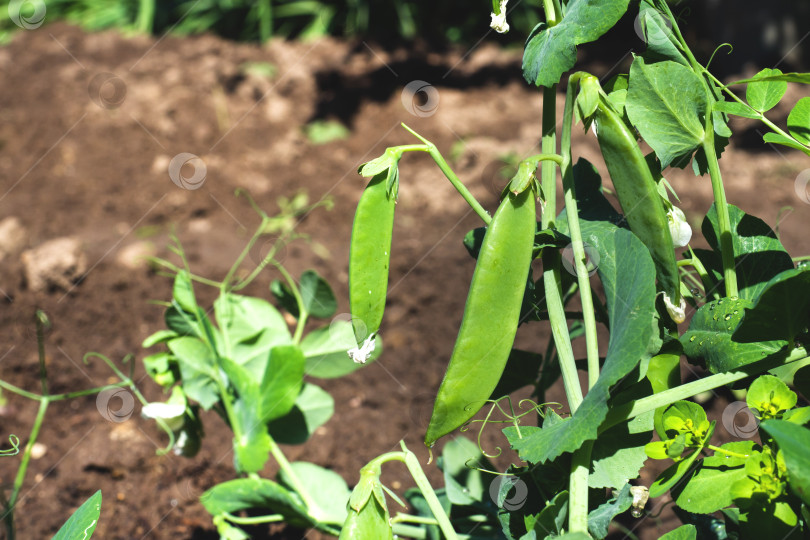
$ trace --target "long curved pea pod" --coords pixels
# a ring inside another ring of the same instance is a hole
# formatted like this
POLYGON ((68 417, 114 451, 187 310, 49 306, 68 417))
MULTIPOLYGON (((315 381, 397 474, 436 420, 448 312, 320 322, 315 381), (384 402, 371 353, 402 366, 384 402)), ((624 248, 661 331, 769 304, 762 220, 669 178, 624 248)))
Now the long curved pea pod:
POLYGON ((631 230, 648 248, 656 267, 657 277, 664 294, 664 300, 671 318, 678 324, 685 319, 685 303, 681 297, 679 276, 673 244, 665 209, 657 189, 656 183, 632 132, 610 105, 600 100, 596 112, 598 142, 619 201, 631 230))
POLYGON ((359 201, 353 224, 350 249, 349 278, 350 307, 355 338, 359 344, 372 337, 379 329, 382 319, 385 305, 388 279, 394 214, 396 202, 396 185, 390 192, 387 185, 388 171, 375 175, 369 183, 359 201))
POLYGON ((467 422, 486 402, 498 383, 510 353, 518 326, 522 302, 532 256, 536 223, 536 208, 532 188, 517 194, 509 193, 499 206, 485 234, 474 272, 459 333, 446 374, 439 389, 424 443, 431 447, 435 441, 467 422))

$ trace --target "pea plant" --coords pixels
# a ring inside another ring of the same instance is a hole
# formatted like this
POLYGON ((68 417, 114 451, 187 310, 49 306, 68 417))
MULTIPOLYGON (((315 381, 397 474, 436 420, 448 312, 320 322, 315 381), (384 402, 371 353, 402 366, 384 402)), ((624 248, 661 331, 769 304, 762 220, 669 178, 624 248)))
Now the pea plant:
MULTIPOLYGON (((233 460, 237 478, 211 487, 200 498, 223 538, 231 540, 249 538, 240 526, 284 521, 337 534, 347 515, 345 504, 351 492, 339 474, 308 462, 290 463, 279 445, 304 443, 335 412, 332 396, 308 378, 334 379, 354 371, 361 366, 345 361, 345 350, 355 342, 350 322, 339 317, 304 334, 308 320, 333 318, 338 304, 329 284, 313 270, 305 270, 297 281, 280 261, 287 243, 304 237, 294 229, 300 216, 332 201, 308 204, 304 193, 290 199, 280 199, 281 213, 270 217, 248 197, 261 222, 221 282, 193 273, 180 241, 174 236, 170 249, 179 257, 179 265, 161 258, 153 261, 174 278, 172 298, 165 305, 165 327, 143 341, 143 347, 166 346, 143 359, 147 373, 171 395, 165 403, 148 403, 141 414, 161 421, 169 427, 170 445, 176 454, 192 457, 199 451, 204 433, 199 410, 214 411, 233 432, 233 460), (282 277, 271 282, 269 291, 294 324, 293 332, 279 309, 263 298, 238 294, 270 266, 282 277), (212 287, 219 292, 210 309, 203 308, 197 301, 194 284, 212 287), (278 482, 258 476, 272 455, 279 468, 278 482), (241 515, 247 510, 271 512, 264 515, 241 515)), ((380 346, 368 355, 373 361, 381 352, 380 346)))
MULTIPOLYGON (((138 390, 132 378, 133 364, 128 356, 123 362, 129 363, 130 372, 127 376, 108 358, 95 353, 85 354, 85 363, 91 358, 101 359, 113 372, 119 378, 118 382, 98 387, 63 393, 51 393, 49 387, 45 348, 45 331, 51 324, 49 319, 43 311, 37 310, 34 321, 38 348, 40 393, 31 392, 0 379, 0 388, 10 393, 39 403, 35 419, 23 448, 18 467, 10 491, 7 496, 5 486, 0 494, 0 503, 2 507, 0 518, 5 530, 5 538, 12 540, 18 537, 15 519, 15 512, 36 444, 49 407, 53 403, 97 394, 97 402, 125 386, 131 391, 145 404, 146 401, 138 390)), ((70 540, 76 538, 91 539, 99 520, 102 497, 100 489, 86 500, 68 519, 53 538, 55 540, 70 540)), ((20 438, 12 433, 9 438, 10 448, 0 450, 0 457, 10 459, 20 455, 20 438)), ((5 403, 6 398, 0 395, 5 403)))
MULTIPOLYGON (((380 477, 382 462, 409 458, 386 454, 366 465, 352 496, 342 538, 391 538, 394 528, 406 524, 414 538, 605 538, 614 519, 629 510, 632 518, 644 517, 647 500, 669 495, 683 524, 665 538, 803 538, 810 534, 810 479, 808 413, 788 384, 810 397, 807 344, 810 315, 810 272, 802 257, 792 258, 766 222, 727 202, 719 159, 731 136, 730 115, 758 120, 768 129, 762 140, 810 154, 810 98, 801 98, 783 123, 766 116, 784 97, 789 83, 810 84, 810 75, 767 68, 749 79, 724 84, 689 50, 670 5, 664 0, 640 0, 637 19, 647 48, 634 56, 629 70, 606 81, 573 69, 578 45, 599 40, 629 9, 629 0, 543 0, 545 19, 527 36, 522 69, 525 80, 543 90, 538 154, 522 159, 492 217, 475 199, 431 142, 404 125, 420 142, 393 147, 358 170, 371 179, 359 202, 352 232, 349 275, 352 320, 357 346, 349 355, 360 363, 373 349, 384 313, 393 224, 399 185, 399 162, 407 152, 426 152, 484 223, 463 239, 476 263, 458 336, 424 438, 428 447, 459 428, 507 423, 502 432, 521 461, 504 472, 492 471, 481 450, 454 439, 438 463, 446 475, 443 489, 418 484, 406 497, 417 514, 390 516, 380 477), (757 426, 748 440, 713 444, 715 424, 691 397, 720 387, 749 388, 746 403, 757 426), (669 167, 687 168, 711 183, 714 200, 700 227, 709 249, 691 248, 692 231, 678 205, 679 197, 663 176, 669 167), (611 204, 595 166, 581 157, 575 163, 571 136, 576 122, 595 133, 621 213, 611 204), (539 353, 512 348, 519 325, 550 324, 552 339, 539 353), (650 486, 642 485, 640 471, 650 459, 672 462, 650 486), (546 391, 561 378, 567 405, 546 404, 546 391), (567 73, 566 99, 558 134, 556 102, 557 86, 567 73), (703 376, 689 382, 681 381, 681 357, 702 370, 703 376), (523 400, 516 412, 507 396, 531 384, 533 400, 523 400), (584 338, 585 359, 577 359, 571 341, 584 338), (557 168, 560 172, 563 208, 557 209, 557 168), (531 262, 540 259, 543 275, 533 277, 531 262), (482 470, 498 475, 488 491, 482 470), (521 505, 510 504, 520 491, 521 505), (653 150, 646 156, 639 141, 653 150), (473 418, 485 407, 485 418, 473 418)), ((493 29, 507 31, 506 0, 493 2, 493 29)))

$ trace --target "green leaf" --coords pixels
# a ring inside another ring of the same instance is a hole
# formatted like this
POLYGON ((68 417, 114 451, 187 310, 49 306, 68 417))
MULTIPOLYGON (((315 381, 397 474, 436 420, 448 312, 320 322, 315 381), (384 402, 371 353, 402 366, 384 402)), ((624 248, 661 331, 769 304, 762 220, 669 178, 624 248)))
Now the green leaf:
POLYGON ((771 419, 776 417, 783 411, 787 411, 795 407, 798 397, 783 381, 776 377, 771 375, 760 375, 750 386, 746 398, 746 403, 750 408, 758 411, 761 419, 771 419))
POLYGON ((675 436, 680 433, 690 433, 701 428, 703 424, 707 422, 707 416, 705 410, 699 405, 695 403, 687 401, 677 401, 665 409, 662 420, 665 431, 670 438, 675 436))
POLYGON ((300 348, 294 345, 283 345, 275 347, 271 350, 265 372, 259 388, 261 396, 259 402, 253 405, 258 408, 260 417, 263 423, 282 417, 291 411, 302 389, 305 364, 305 358, 300 348))
POLYGON ((168 341, 167 345, 177 360, 182 379, 183 389, 186 395, 199 403, 206 411, 220 400, 218 387, 216 383, 215 357, 210 348, 199 339, 185 336, 168 341))
POLYGON ((161 343, 163 343, 178 336, 178 334, 171 330, 163 329, 154 333, 145 339, 142 343, 142 348, 149 348, 161 343))
POLYGON ((281 345, 288 345, 292 343, 292 337, 281 313, 267 301, 258 298, 228 293, 219 296, 214 303, 215 315, 223 334, 222 355, 230 358, 247 369, 257 380, 263 377, 268 357, 272 348, 281 345))
POLYGON ((810 97, 804 97, 799 100, 791 111, 788 116, 787 123, 788 130, 793 137, 801 143, 806 145, 810 144, 810 97))
MULTIPOLYGON (((340 475, 335 472, 308 462, 293 462, 290 467, 311 497, 315 507, 310 507, 310 514, 317 522, 342 525, 348 516, 347 505, 350 495, 350 491, 346 483, 340 475)), ((279 473, 279 482, 291 490, 295 489, 293 481, 289 478, 286 469, 281 469, 279 473)))
MULTIPOLYGON (((760 294, 769 280, 781 272, 794 268, 792 259, 773 231, 764 221, 745 212, 733 205, 728 205, 735 260, 735 264, 739 288, 739 296, 746 299, 753 300, 760 294)), ((702 223, 702 232, 708 243, 716 255, 703 264, 713 272, 719 282, 722 277, 722 265, 720 264, 719 225, 716 207, 713 203, 702 223)))
POLYGON ((489 464, 476 444, 461 435, 446 444, 442 452, 440 467, 443 472, 447 496, 451 503, 462 506, 488 500, 488 489, 492 478, 483 474, 479 468, 488 469, 489 464))
MULTIPOLYGON (((745 465, 746 459, 727 455, 717 452, 713 456, 707 457, 699 461, 695 474, 688 481, 677 489, 673 489, 673 494, 679 507, 689 512, 701 514, 709 514, 733 504, 733 499, 730 487, 736 481, 746 477, 745 465)), ((746 455, 750 454, 754 448, 754 442, 749 440, 727 443, 720 447, 725 450, 736 453, 746 455)))
POLYGON ((570 69, 576 61, 576 46, 596 40, 616 24, 628 8, 628 0, 569 0, 564 17, 557 25, 549 28, 545 23, 538 24, 532 31, 527 40, 523 57, 523 77, 531 84, 548 87, 559 82, 562 74, 570 69))
POLYGON ((220 365, 238 394, 233 404, 233 415, 228 419, 236 424, 231 426, 235 435, 233 440, 235 469, 240 472, 253 473, 260 471, 269 457, 269 451, 271 443, 266 426, 260 415, 261 411, 259 405, 262 398, 258 382, 254 380, 249 372, 228 358, 220 358, 220 365))
POLYGON ((652 437, 653 421, 654 412, 650 412, 639 415, 628 422, 621 423, 601 433, 594 443, 591 456, 591 471, 588 482, 590 488, 608 488, 619 489, 626 484, 629 480, 637 478, 639 472, 647 458, 645 447, 652 437))
POLYGON ((331 288, 327 281, 320 276, 315 270, 307 270, 302 273, 299 285, 303 303, 305 307, 309 312, 310 316, 318 318, 329 318, 334 314, 337 308, 337 301, 331 288))
POLYGON ((588 530, 593 537, 600 540, 607 536, 609 525, 615 516, 628 510, 633 503, 633 497, 630 491, 630 485, 625 483, 619 492, 608 501, 602 504, 588 514, 588 530))
POLYGON ((661 536, 658 540, 696 540, 697 536, 697 530, 695 526, 690 524, 685 524, 661 536))
POLYGON ((671 488, 676 485, 691 468, 700 453, 699 451, 693 451, 690 455, 680 461, 676 462, 660 474, 650 487, 650 497, 656 498, 666 493, 671 488))
MULTIPOLYGON (((662 352, 651 359, 647 368, 646 378, 650 381, 652 392, 656 393, 673 388, 681 384, 680 365, 680 358, 683 348, 679 346, 677 352, 672 352, 668 350, 662 352)), ((666 407, 660 407, 655 410, 654 421, 655 430, 663 440, 665 437, 662 421, 663 413, 666 407)))
MULTIPOLYGON (((778 104, 787 90, 787 82, 776 80, 765 80, 767 81, 752 82, 747 85, 746 92, 746 99, 750 106, 758 111, 765 112, 771 109, 778 104)), ((760 71, 754 78, 773 76, 782 74, 781 70, 767 68, 760 71)))
POLYGON ((194 313, 198 308, 194 294, 191 280, 187 271, 184 270, 177 273, 173 285, 173 297, 182 310, 189 313, 194 313))
POLYGON ((810 73, 798 73, 794 72, 777 75, 761 75, 761 73, 752 78, 735 81, 727 84, 726 86, 732 86, 736 85, 762 81, 780 81, 810 84, 810 73))
POLYGON ((275 278, 270 285, 270 290, 283 309, 287 311, 297 319, 300 315, 297 301, 294 294, 286 282, 275 278))
POLYGON ((711 373, 720 373, 734 370, 742 366, 768 358, 773 359, 787 355, 787 341, 766 341, 751 343, 741 343, 734 337, 736 329, 744 315, 746 308, 752 305, 749 300, 741 299, 723 298, 707 303, 700 307, 691 320, 689 328, 680 338, 686 356, 692 360, 702 360, 711 373))
POLYGON ((762 116, 745 105, 734 101, 716 101, 713 105, 713 111, 725 113, 747 118, 758 119, 762 116))
POLYGON ((647 48, 644 54, 645 58, 656 61, 669 60, 688 66, 688 61, 679 50, 679 43, 674 35, 667 17, 655 8, 649 0, 641 1, 638 21, 644 34, 644 38, 647 48))
POLYGON ((703 141, 705 136, 704 126, 702 120, 709 106, 700 78, 690 68, 670 60, 648 65, 642 57, 636 57, 631 67, 626 109, 629 117, 645 141, 652 147, 660 161, 662 170, 674 162, 682 166, 686 164, 686 160, 703 141))
POLYGON ((184 311, 174 299, 171 305, 164 314, 164 318, 167 326, 170 330, 181 336, 193 336, 207 341, 212 340, 214 344, 218 344, 220 340, 219 334, 202 308, 197 308, 196 314, 184 311))
POLYGON ((101 490, 98 490, 78 508, 58 531, 52 540, 89 540, 92 536, 98 523, 102 499, 101 490))
POLYGON ((377 359, 382 352, 383 346, 382 339, 378 334, 375 338, 375 348, 371 356, 365 364, 353 362, 347 354, 348 350, 357 346, 351 322, 345 320, 337 319, 329 325, 319 328, 306 335, 300 345, 306 360, 306 374, 313 377, 330 379, 344 376, 357 370, 377 359))
POLYGON ((735 340, 744 341, 786 340, 792 343, 795 338, 806 329, 810 320, 810 268, 802 267, 783 271, 764 284, 753 306, 746 309, 743 321, 733 336, 735 340))
POLYGON ((788 474, 788 483, 792 490, 806 505, 810 505, 810 454, 807 450, 810 446, 810 431, 806 428, 781 420, 768 420, 760 423, 760 428, 773 437, 783 455, 788 474))
POLYGON ((611 331, 605 361, 598 380, 588 393, 571 419, 546 428, 527 431, 513 427, 504 430, 513 448, 519 452, 521 459, 535 463, 541 463, 555 458, 565 452, 573 452, 586 441, 596 439, 598 429, 606 415, 610 388, 633 370, 642 359, 651 357, 660 347, 660 341, 651 321, 655 321, 655 269, 648 250, 635 235, 608 223, 583 221, 582 226, 583 239, 600 254, 598 273, 604 288, 611 331))
POLYGON ((537 517, 533 529, 534 532, 546 538, 551 537, 558 537, 565 527, 568 514, 569 498, 569 493, 566 491, 561 491, 555 495, 553 499, 548 502, 537 517))
POLYGON ((214 516, 226 513, 234 514, 240 511, 253 508, 271 510, 271 513, 278 513, 294 523, 310 524, 306 507, 298 495, 277 483, 270 480, 255 477, 237 479, 218 484, 201 495, 200 500, 207 511, 214 516))
POLYGON ((334 401, 329 393, 314 384, 305 383, 303 389, 296 399, 294 408, 286 415, 269 423, 268 427, 271 435, 279 444, 301 444, 307 441, 314 431, 330 419, 334 412, 334 401))
POLYGON ((810 149, 787 137, 781 134, 773 132, 768 132, 763 135, 763 141, 767 143, 784 145, 794 149, 797 149, 810 154, 810 149))

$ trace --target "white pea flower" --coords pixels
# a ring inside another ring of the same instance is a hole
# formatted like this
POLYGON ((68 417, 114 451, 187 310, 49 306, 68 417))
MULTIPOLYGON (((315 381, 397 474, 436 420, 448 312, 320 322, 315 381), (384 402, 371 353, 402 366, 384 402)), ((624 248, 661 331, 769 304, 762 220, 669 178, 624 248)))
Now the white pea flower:
POLYGON ((366 338, 361 346, 352 348, 347 351, 348 356, 356 363, 365 364, 367 360, 371 357, 376 346, 376 342, 375 340, 376 334, 372 333, 366 338))
POLYGON ((668 313, 673 321, 678 324, 683 323, 687 315, 685 314, 686 308, 686 304, 685 299, 681 297, 679 306, 675 306, 672 302, 668 295, 664 293, 663 297, 666 308, 668 313))
POLYGON ((151 419, 160 419, 173 431, 178 431, 183 427, 184 421, 184 416, 186 408, 185 404, 155 402, 151 402, 143 406, 141 413, 143 417, 151 419))
POLYGON ((495 30, 499 33, 507 33, 510 29, 509 25, 506 21, 506 5, 508 0, 500 0, 499 9, 500 14, 491 13, 491 22, 490 27, 495 30))
POLYGON ((668 222, 671 235, 673 242, 675 248, 684 247, 689 243, 692 235, 692 230, 686 219, 684 212, 679 208, 673 206, 667 213, 668 222))

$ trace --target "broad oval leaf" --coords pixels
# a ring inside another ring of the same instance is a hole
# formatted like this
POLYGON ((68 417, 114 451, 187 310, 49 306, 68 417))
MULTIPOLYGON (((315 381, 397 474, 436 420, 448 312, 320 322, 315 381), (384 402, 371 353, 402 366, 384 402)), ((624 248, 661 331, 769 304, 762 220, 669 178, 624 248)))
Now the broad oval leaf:
POLYGON ((575 64, 577 45, 594 41, 615 25, 626 11, 628 6, 629 0, 570 0, 567 4, 564 18, 552 28, 543 23, 538 24, 532 31, 526 42, 523 58, 523 75, 528 82, 535 85, 549 87, 559 82, 562 75, 575 64))
POLYGON ((92 536, 98 523, 102 499, 102 495, 101 490, 98 490, 77 509, 59 530, 52 540, 89 540, 92 536))
POLYGON ((330 394, 314 384, 305 383, 303 389, 296 399, 294 407, 288 414, 269 423, 268 427, 271 435, 279 444, 301 444, 307 441, 314 431, 330 419, 334 412, 334 401, 330 394))
MULTIPOLYGON (((758 111, 765 112, 777 105, 787 90, 787 82, 776 80, 769 80, 748 83, 746 90, 746 99, 750 106, 758 111)), ((767 68, 760 71, 754 78, 773 76, 782 74, 781 70, 767 68)))
POLYGON ((177 361, 182 378, 183 390, 188 397, 198 402, 204 409, 208 410, 219 401, 219 390, 215 379, 217 375, 215 366, 216 362, 214 355, 210 348, 199 339, 185 336, 168 341, 167 345, 177 361))
POLYGON ((271 351, 260 386, 260 401, 253 405, 258 407, 260 418, 263 423, 279 418, 289 413, 293 407, 302 389, 305 364, 305 360, 302 350, 294 345, 275 346, 271 351))
POLYGON ((679 527, 665 534, 658 539, 661 540, 696 540, 697 536, 697 529, 695 525, 687 524, 679 527))
POLYGON ((690 68, 672 61, 664 61, 648 65, 642 57, 636 57, 631 67, 628 92, 625 107, 630 119, 645 141, 652 147, 660 161, 662 170, 674 162, 681 167, 688 163, 687 159, 703 141, 706 134, 702 120, 709 106, 701 80, 690 68))
POLYGON ((810 322, 810 268, 797 268, 784 271, 775 276, 764 285, 753 306, 747 309, 742 323, 733 335, 735 340, 742 341, 786 340, 792 344, 796 336, 805 330, 810 322))
MULTIPOLYGON (((308 462, 295 462, 290 464, 293 472, 310 495, 316 507, 310 509, 310 515, 319 522, 331 524, 343 524, 348 515, 347 504, 351 493, 346 483, 340 475, 335 472, 308 462)), ((281 469, 279 473, 279 482, 294 491, 294 483, 289 477, 285 469, 281 469)))
POLYGON ((787 124, 788 130, 793 137, 801 143, 806 145, 810 144, 810 97, 802 97, 796 104, 788 115, 787 124))
POLYGON ((610 388, 633 370, 642 359, 651 357, 660 347, 657 330, 655 304, 655 268, 648 250, 640 240, 629 231, 605 222, 592 222, 582 221, 581 226, 583 239, 599 252, 600 258, 598 272, 605 290, 611 332, 605 361, 598 380, 570 419, 542 429, 509 428, 503 429, 513 448, 519 452, 521 459, 534 463, 542 463, 554 459, 563 453, 575 451, 586 441, 595 439, 600 425, 606 416, 610 388))
POLYGON ((327 281, 323 278, 314 270, 307 270, 303 272, 299 285, 300 292, 304 306, 309 312, 310 316, 318 318, 329 318, 334 314, 337 308, 337 301, 331 288, 327 281))
POLYGON ((226 513, 234 514, 240 511, 253 508, 270 510, 270 513, 278 513, 294 523, 307 525, 311 523, 306 507, 298 495, 277 483, 270 480, 255 477, 237 479, 221 483, 208 490, 201 495, 200 500, 207 511, 214 516, 226 513))

